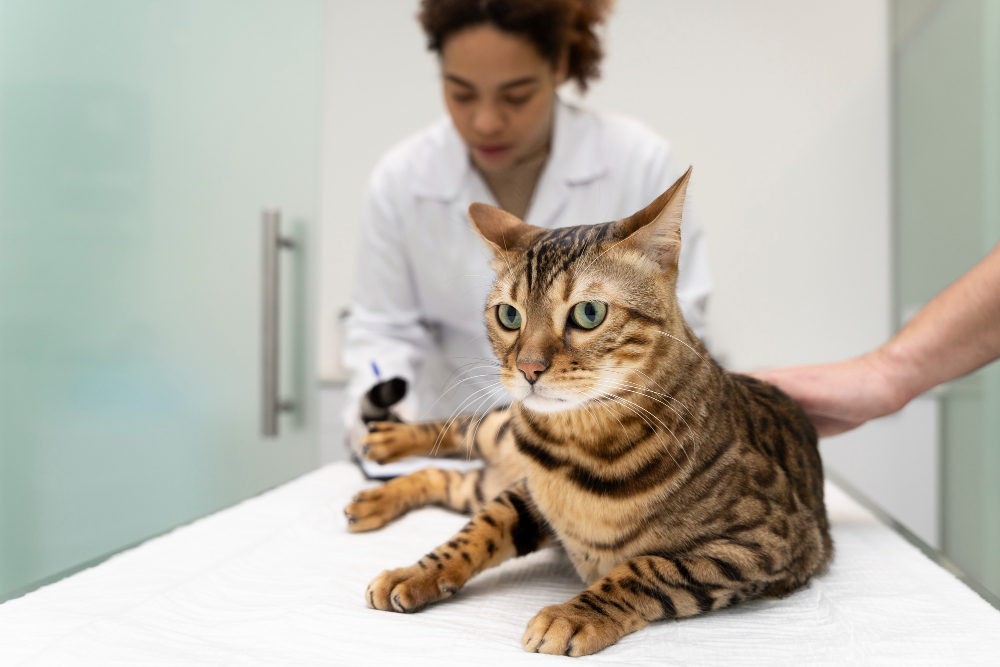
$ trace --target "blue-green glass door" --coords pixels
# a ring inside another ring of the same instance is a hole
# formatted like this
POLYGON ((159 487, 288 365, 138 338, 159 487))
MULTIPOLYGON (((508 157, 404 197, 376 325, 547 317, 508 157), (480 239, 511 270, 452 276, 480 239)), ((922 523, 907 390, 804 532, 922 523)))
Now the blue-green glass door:
MULTIPOLYGON (((1000 240, 1000 0, 940 0, 933 2, 894 1, 897 32, 895 60, 896 184, 896 288, 899 319, 901 323, 985 256, 1000 240)), ((941 457, 943 501, 941 545, 945 554, 995 594, 1000 595, 1000 361, 940 388, 942 413, 941 457)))
POLYGON ((316 463, 312 338, 313 255, 318 207, 323 4, 321 0, 0 0, 0 598, 39 580, 235 502, 311 469, 316 463), (295 247, 281 252, 281 392, 296 408, 281 418, 278 438, 261 436, 262 208, 280 208, 286 235, 295 237, 295 247))

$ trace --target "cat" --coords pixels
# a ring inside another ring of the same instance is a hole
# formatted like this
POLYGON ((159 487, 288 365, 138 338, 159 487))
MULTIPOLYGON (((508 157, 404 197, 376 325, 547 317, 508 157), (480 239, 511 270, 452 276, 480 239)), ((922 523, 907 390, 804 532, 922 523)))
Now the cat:
POLYGON ((365 456, 382 463, 417 453, 470 451, 487 464, 475 472, 426 469, 358 494, 346 510, 351 531, 374 530, 414 507, 436 503, 474 516, 455 536, 411 566, 381 573, 367 586, 366 602, 375 609, 408 613, 455 594, 474 574, 553 543, 562 546, 587 588, 567 603, 545 607, 529 622, 521 642, 527 651, 577 656, 595 653, 655 620, 688 617, 756 598, 785 596, 825 570, 834 553, 823 499, 823 476, 815 430, 798 404, 772 385, 719 368, 685 322, 675 296, 683 207, 690 171, 639 213, 615 222, 549 230, 528 225, 506 212, 477 202, 468 209, 474 227, 491 249, 497 277, 485 309, 487 334, 500 362, 499 377, 514 401, 509 407, 452 421, 414 424, 376 423, 364 442, 365 456))

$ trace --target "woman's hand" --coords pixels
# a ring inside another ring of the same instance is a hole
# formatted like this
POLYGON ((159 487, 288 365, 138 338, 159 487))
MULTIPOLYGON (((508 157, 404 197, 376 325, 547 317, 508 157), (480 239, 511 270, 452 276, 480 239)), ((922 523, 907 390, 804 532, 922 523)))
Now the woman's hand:
POLYGON ((775 369, 748 373, 752 376, 775 385, 801 404, 821 437, 832 436, 855 428, 869 420, 888 415, 902 408, 909 400, 878 350, 870 354, 840 362, 775 369))

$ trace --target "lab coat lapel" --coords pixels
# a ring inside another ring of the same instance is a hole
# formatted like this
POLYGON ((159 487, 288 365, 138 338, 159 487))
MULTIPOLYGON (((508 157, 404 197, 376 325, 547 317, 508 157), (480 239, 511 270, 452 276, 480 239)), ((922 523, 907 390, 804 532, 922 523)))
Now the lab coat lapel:
MULTIPOLYGON (((600 125, 592 114, 586 114, 557 100, 555 114, 551 154, 541 175, 526 217, 526 223, 548 228, 556 226, 559 217, 573 195, 574 188, 599 178, 607 171, 607 165, 602 158, 600 125)), ((560 226, 572 224, 572 220, 565 220, 560 226)))
MULTIPOLYGON (((601 126, 596 117, 569 106, 557 99, 556 105, 551 153, 541 175, 526 217, 526 222, 540 227, 553 227, 573 195, 574 189, 601 177, 606 173, 608 167, 603 157, 607 153, 602 146, 601 126)), ((483 179, 471 167, 467 149, 449 119, 443 119, 432 138, 429 148, 439 159, 431 161, 431 168, 418 176, 414 185, 414 194, 419 197, 433 199, 449 203, 449 217, 454 221, 463 221, 468 225, 467 210, 471 203, 478 201, 498 205, 483 179)), ((573 224, 568 219, 561 224, 573 224)))
POLYGON ((472 167, 467 148, 449 118, 445 116, 429 136, 426 148, 429 155, 424 162, 428 166, 414 177, 413 193, 418 199, 435 200, 441 202, 448 220, 447 228, 452 228, 452 223, 467 227, 473 234, 467 211, 471 203, 482 202, 497 206, 496 201, 483 180, 472 167))

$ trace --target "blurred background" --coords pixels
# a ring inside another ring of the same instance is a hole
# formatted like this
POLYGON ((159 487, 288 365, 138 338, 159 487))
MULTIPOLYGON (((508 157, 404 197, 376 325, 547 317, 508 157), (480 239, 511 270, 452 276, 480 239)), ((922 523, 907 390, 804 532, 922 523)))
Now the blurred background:
MULTIPOLYGON (((416 0, 285 0, 0 0, 0 601, 346 455, 342 418, 345 379, 339 360, 342 313, 351 300, 364 188, 371 169, 387 149, 443 115, 437 64, 416 21, 416 0), (281 230, 263 229, 263 210, 279 212, 281 230), (265 415, 275 418, 277 435, 264 435, 265 415)), ((695 165, 692 186, 707 234, 715 287, 709 307, 713 354, 734 371, 842 359, 874 348, 1000 240, 1000 0, 845 0, 836 4, 787 0, 620 0, 606 28, 603 76, 584 98, 568 85, 562 96, 577 105, 631 114, 671 140, 679 163, 695 165)), ((821 445, 827 469, 1000 595, 1000 368, 994 365, 919 398, 901 412, 821 445)))

